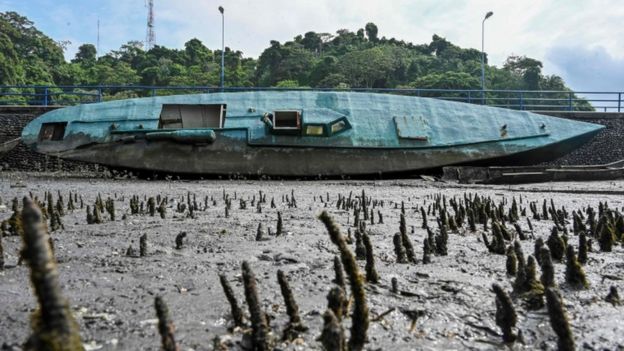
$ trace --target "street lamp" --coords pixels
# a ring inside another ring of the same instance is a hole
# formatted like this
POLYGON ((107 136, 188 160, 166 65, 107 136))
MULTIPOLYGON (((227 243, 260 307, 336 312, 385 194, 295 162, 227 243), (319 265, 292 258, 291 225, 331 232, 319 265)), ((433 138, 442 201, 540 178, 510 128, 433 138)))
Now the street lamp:
POLYGON ((482 92, 484 95, 485 85, 485 66, 484 62, 485 58, 484 49, 484 25, 485 21, 493 15, 493 11, 489 11, 485 16, 482 22, 482 45, 481 66, 481 78, 482 92))
POLYGON ((221 66, 220 83, 221 91, 223 91, 224 87, 224 8, 221 6, 219 6, 218 9, 222 16, 222 43, 221 62, 221 66))

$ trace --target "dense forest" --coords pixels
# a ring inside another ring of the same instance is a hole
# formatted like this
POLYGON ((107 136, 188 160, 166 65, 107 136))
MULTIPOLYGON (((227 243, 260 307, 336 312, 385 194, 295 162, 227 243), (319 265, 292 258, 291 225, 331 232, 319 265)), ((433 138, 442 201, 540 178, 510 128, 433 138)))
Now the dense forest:
MULTIPOLYGON (((481 52, 475 49, 463 49, 435 34, 430 43, 417 45, 393 38, 379 37, 379 30, 373 22, 354 32, 343 28, 333 34, 309 32, 283 43, 273 40, 257 59, 244 57, 242 52, 225 47, 225 85, 232 87, 271 87, 360 88, 480 89, 480 69, 481 52)), ((157 45, 146 51, 140 41, 131 41, 108 53, 97 53, 94 44, 83 44, 70 62, 64 59, 65 42, 57 42, 37 29, 33 22, 15 12, 0 13, 0 85, 50 85, 55 86, 80 85, 219 86, 221 50, 211 50, 198 39, 192 39, 185 43, 183 49, 173 49, 157 45)), ((486 84, 488 89, 551 90, 570 91, 560 76, 542 74, 542 62, 523 56, 510 56, 502 67, 486 65, 486 84)), ((108 89, 106 98, 120 98, 141 95, 141 91, 133 91, 108 89)), ((581 100, 576 104, 587 104, 581 100)))

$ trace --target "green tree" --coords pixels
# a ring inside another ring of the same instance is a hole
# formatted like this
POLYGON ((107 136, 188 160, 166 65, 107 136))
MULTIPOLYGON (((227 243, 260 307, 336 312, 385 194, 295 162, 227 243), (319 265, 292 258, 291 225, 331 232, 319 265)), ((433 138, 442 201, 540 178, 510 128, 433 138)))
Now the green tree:
POLYGON ((23 78, 23 73, 20 69, 20 65, 18 55, 10 38, 4 33, 0 32, 0 85, 11 85, 20 83, 23 78))
POLYGON ((458 72, 448 71, 450 72, 438 73, 432 73, 419 78, 410 84, 413 88, 432 89, 444 89, 463 90, 480 89, 480 80, 464 72, 458 72))
POLYGON ((302 85, 309 85, 309 80, 310 70, 314 65, 315 61, 315 57, 310 51, 305 49, 302 44, 291 42, 282 45, 278 42, 273 41, 270 48, 264 51, 261 55, 258 62, 257 73, 258 80, 261 85, 269 86, 283 80, 296 80, 302 85))
POLYGON ((324 86, 319 83, 327 78, 327 76, 332 74, 336 72, 338 61, 336 57, 330 55, 326 55, 321 60, 317 60, 315 64, 310 73, 309 78, 310 85, 315 86, 324 86))
POLYGON ((84 68, 81 63, 71 63, 69 64, 65 64, 60 66, 56 71, 55 83, 59 85, 83 85, 88 84, 92 82, 87 77, 87 69, 84 68))
POLYGON ((120 50, 112 51, 110 55, 114 58, 116 63, 118 61, 128 63, 133 69, 140 70, 144 65, 147 60, 147 53, 143 49, 143 43, 139 41, 129 41, 129 42, 121 46, 120 50))
POLYGON ((2 36, 0 40, 2 51, 3 62, 0 62, 7 74, 6 80, 28 84, 53 84, 53 74, 55 69, 65 63, 62 49, 59 44, 35 28, 33 22, 15 12, 0 12, 0 32, 2 36), (11 68, 5 68, 11 64, 16 65, 11 68))
POLYGON ((185 61, 187 65, 204 65, 204 66, 213 60, 213 56, 211 51, 198 39, 194 38, 185 43, 185 61))
POLYGON ((318 83, 318 87, 327 88, 346 88, 350 87, 346 82, 348 81, 346 77, 343 75, 339 73, 332 73, 330 74, 329 74, 325 77, 318 83))
POLYGON ((391 69, 391 58, 379 47, 372 48, 358 51, 353 51, 346 54, 340 59, 339 70, 348 80, 349 84, 354 87, 362 87, 371 88, 375 86, 375 82, 386 77, 391 69))
POLYGON ((93 66, 96 62, 96 57, 97 53, 96 48, 93 44, 84 44, 79 47, 74 59, 73 58, 72 63, 78 63, 84 66, 88 67, 93 66))
POLYGON ((519 77, 524 81, 525 89, 532 90, 540 90, 540 82, 543 78, 541 71, 543 66, 540 61, 522 56, 510 56, 506 61, 503 67, 506 70, 519 77))
POLYGON ((272 77, 273 73, 277 68, 280 64, 283 58, 281 51, 282 46, 280 42, 272 40, 269 47, 263 51, 258 60, 258 64, 256 74, 256 79, 260 85, 269 86, 278 81, 272 77))
POLYGON ((322 44, 323 44, 321 37, 316 33, 312 31, 306 33, 301 41, 301 43, 305 49, 315 52, 320 52, 322 48, 322 44))
MULTIPOLYGON (((225 85, 230 86, 305 86, 334 88, 361 87, 409 87, 447 89, 480 89, 481 53, 476 49, 460 47, 435 34, 429 43, 415 44, 395 38, 380 37, 378 27, 372 22, 354 32, 341 28, 333 34, 309 31, 283 43, 273 40, 257 59, 245 57, 241 51, 225 48, 225 85)), ((132 41, 98 57, 94 44, 83 43, 70 63, 65 62, 63 51, 67 41, 55 41, 37 29, 33 22, 15 12, 0 12, 0 85, 19 84, 60 85, 120 85, 129 84, 218 86, 220 78, 220 50, 211 50, 198 39, 189 39, 181 49, 156 46, 145 52, 142 42, 132 41)), ((561 77, 542 75, 542 62, 523 56, 510 56, 501 68, 486 64, 486 84, 490 90, 537 90, 526 94, 532 104, 552 104, 552 98, 557 98, 567 104, 571 96, 576 109, 591 109, 591 105, 573 95, 561 77), (562 92, 547 95, 538 90, 554 90, 562 92)), ((106 99, 147 95, 147 91, 134 90, 130 93, 119 90, 105 90, 106 99)), ((519 97, 508 93, 489 92, 487 96, 497 98, 510 106, 519 106, 519 97)), ((161 93, 183 93, 179 89, 161 93)))
POLYGON ((378 40, 378 28, 374 23, 370 22, 365 25, 365 27, 366 35, 370 42, 377 42, 378 40))
POLYGON ((65 62, 62 48, 53 40, 41 32, 35 27, 33 22, 15 12, 5 12, 0 14, 0 33, 4 33, 11 39, 18 54, 23 59, 36 59, 53 64, 59 65, 65 62))
POLYGON ((104 64, 99 64, 93 67, 89 75, 92 80, 88 83, 91 85, 131 85, 139 82, 140 78, 136 71, 128 64, 124 62, 119 62, 115 65, 111 66, 104 64))

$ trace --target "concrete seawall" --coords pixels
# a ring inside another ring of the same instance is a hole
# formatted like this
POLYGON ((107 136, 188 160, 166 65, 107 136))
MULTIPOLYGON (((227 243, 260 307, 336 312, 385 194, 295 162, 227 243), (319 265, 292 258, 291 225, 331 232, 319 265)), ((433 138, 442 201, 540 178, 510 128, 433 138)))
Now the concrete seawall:
MULTIPOLYGON (((542 112, 549 115, 605 125, 605 129, 589 143, 567 155, 548 163, 554 165, 580 165, 610 163, 624 158, 624 113, 576 112, 542 112)), ((24 145, 20 143, 15 149, 0 157, 0 170, 39 171, 98 171, 106 168, 101 166, 78 162, 67 161, 54 157, 39 154, 31 151, 24 145)), ((50 107, 0 106, 0 144, 19 137, 24 126, 39 115, 56 108, 50 107)))

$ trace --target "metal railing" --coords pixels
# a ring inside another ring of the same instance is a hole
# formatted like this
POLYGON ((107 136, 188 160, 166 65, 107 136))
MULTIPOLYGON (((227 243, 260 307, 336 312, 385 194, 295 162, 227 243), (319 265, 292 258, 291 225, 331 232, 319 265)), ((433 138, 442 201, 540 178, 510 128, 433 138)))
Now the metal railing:
POLYGON ((117 86, 111 85, 101 86, 0 86, 0 105, 35 105, 42 106, 59 105, 64 106, 140 97, 161 96, 180 94, 250 91, 282 91, 295 90, 371 92, 426 97, 521 110, 536 111, 589 111, 622 112, 623 104, 622 99, 624 92, 552 91, 506 90, 484 90, 425 89, 373 88, 329 89, 325 88, 227 87, 223 89, 212 86, 139 86, 131 85, 117 86))

